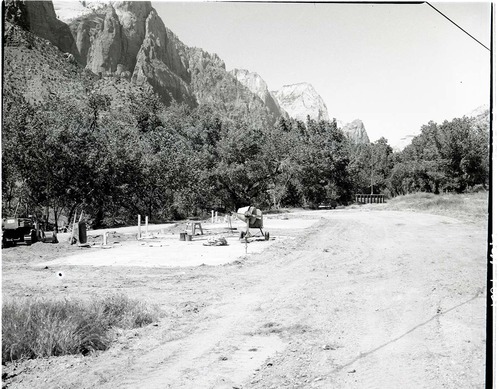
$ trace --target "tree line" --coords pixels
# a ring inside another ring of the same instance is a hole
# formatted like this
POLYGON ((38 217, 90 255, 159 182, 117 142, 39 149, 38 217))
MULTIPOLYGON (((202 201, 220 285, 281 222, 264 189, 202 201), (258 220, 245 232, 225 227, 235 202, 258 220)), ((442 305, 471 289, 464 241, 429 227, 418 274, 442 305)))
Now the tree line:
POLYGON ((422 132, 402 152, 395 152, 384 137, 370 144, 356 145, 343 134, 334 121, 281 119, 274 125, 247 110, 237 114, 227 114, 214 105, 204 104, 194 108, 175 103, 166 108, 155 94, 142 90, 119 99, 95 90, 89 90, 83 98, 54 98, 42 104, 29 104, 20 97, 4 97, 2 144, 2 204, 4 217, 12 214, 19 207, 39 216, 50 214, 51 219, 59 220, 61 216, 69 217, 83 209, 95 228, 121 222, 132 223, 138 214, 148 215, 151 221, 162 221, 202 215, 212 209, 231 210, 250 204, 264 209, 284 207, 314 207, 326 203, 350 204, 356 193, 380 193, 393 196, 419 191, 438 193, 444 191, 464 192, 476 185, 488 185, 488 126, 465 117, 438 125, 432 122, 422 127, 422 132))

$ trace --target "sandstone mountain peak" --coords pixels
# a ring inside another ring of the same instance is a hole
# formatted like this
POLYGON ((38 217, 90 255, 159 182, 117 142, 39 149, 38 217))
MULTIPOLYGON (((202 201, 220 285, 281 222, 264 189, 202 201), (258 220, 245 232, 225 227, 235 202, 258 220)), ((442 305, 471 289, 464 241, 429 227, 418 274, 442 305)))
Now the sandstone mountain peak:
POLYGON ((306 121, 309 115, 311 119, 318 120, 329 120, 328 110, 321 96, 317 92, 311 84, 304 82, 296 84, 285 85, 277 91, 272 92, 281 107, 288 112, 289 116, 299 120, 306 121))
POLYGON ((272 115, 276 118, 283 116, 287 118, 288 114, 279 106, 279 104, 275 98, 270 92, 266 83, 259 74, 245 69, 234 69, 229 72, 243 85, 246 86, 249 90, 260 98, 270 113, 272 115))
POLYGON ((344 134, 356 144, 366 144, 370 143, 370 140, 365 129, 364 123, 360 119, 356 119, 351 122, 343 125, 340 127, 344 134))

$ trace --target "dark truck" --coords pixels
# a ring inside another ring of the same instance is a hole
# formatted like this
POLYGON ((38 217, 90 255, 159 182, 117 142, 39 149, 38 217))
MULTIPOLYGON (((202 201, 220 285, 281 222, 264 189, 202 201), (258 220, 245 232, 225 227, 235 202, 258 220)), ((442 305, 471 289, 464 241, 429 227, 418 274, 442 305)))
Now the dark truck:
POLYGON ((30 245, 39 241, 45 242, 46 236, 44 230, 38 221, 31 217, 7 217, 2 219, 2 248, 5 247, 13 246, 20 242, 30 245))

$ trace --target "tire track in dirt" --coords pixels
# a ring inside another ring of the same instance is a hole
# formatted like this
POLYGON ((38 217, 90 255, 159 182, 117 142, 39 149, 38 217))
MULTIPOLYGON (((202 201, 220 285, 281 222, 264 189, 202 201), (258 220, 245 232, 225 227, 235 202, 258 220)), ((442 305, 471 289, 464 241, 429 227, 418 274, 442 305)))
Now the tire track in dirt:
POLYGON ((157 388, 171 387, 176 388, 198 388, 221 387, 240 384, 257 366, 249 358, 263 361, 269 356, 283 348, 284 344, 272 331, 281 331, 281 329, 265 329, 265 325, 274 323, 268 315, 269 308, 281 304, 285 296, 297 294, 296 290, 302 288, 300 284, 303 265, 299 254, 288 255, 281 259, 276 255, 276 251, 280 254, 282 250, 290 251, 290 247, 298 246, 300 241, 307 241, 310 234, 316 232, 307 232, 299 239, 276 243, 261 259, 259 255, 250 257, 246 274, 239 281, 235 292, 230 292, 218 303, 204 311, 205 319, 197 331, 187 338, 162 344, 134 359, 132 368, 119 379, 117 377, 102 387, 134 388, 138 387, 157 388), (256 338, 258 344, 262 336, 266 337, 266 343, 274 344, 261 357, 256 350, 245 359, 246 368, 241 369, 241 360, 239 365, 231 364, 231 355, 256 338))
MULTIPOLYGON (((339 234, 337 240, 327 249, 335 255, 334 264, 327 263, 325 255, 318 263, 324 270, 328 269, 334 273, 333 283, 326 282, 318 275, 314 281, 315 293, 322 291, 324 305, 313 318, 320 331, 333 344, 332 349, 325 354, 317 343, 308 338, 310 360, 307 364, 299 364, 289 355, 284 357, 281 372, 314 371, 312 381, 301 381, 288 375, 285 379, 272 381, 275 387, 282 387, 294 381, 296 387, 383 388, 400 387, 454 387, 462 385, 463 380, 473 385, 483 381, 483 352, 484 328, 484 302, 482 284, 485 263, 479 255, 480 242, 475 240, 474 229, 459 223, 450 223, 444 218, 422 215, 402 215, 395 213, 374 213, 365 219, 361 214, 344 216, 351 228, 338 227, 330 230, 339 234), (450 257, 459 257, 461 252, 474 254, 443 265, 450 257), (455 294, 450 294, 442 285, 456 284, 455 294), (463 374, 458 361, 464 362, 472 368, 463 374), (441 323, 447 319, 446 331, 452 333, 452 338, 443 333, 441 323), (334 296, 329 302, 326 295, 334 296), (336 315, 326 313, 336 311, 336 315), (407 228, 400 233, 400 228, 407 228)), ((261 378, 267 384, 271 377, 261 378)), ((314 292, 312 287, 305 294, 314 292)))

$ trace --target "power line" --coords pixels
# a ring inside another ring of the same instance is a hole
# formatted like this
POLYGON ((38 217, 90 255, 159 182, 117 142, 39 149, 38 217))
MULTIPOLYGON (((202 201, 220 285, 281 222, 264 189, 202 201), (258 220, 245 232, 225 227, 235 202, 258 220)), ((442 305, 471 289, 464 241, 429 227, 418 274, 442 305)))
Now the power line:
POLYGON ((444 14, 428 2, 425 3, 429 5, 429 6, 445 18, 461 30, 478 43, 482 46, 489 51, 491 50, 486 46, 483 44, 469 33, 457 24, 444 14))

